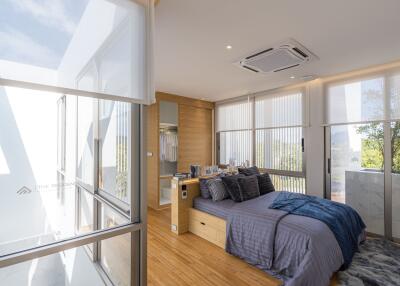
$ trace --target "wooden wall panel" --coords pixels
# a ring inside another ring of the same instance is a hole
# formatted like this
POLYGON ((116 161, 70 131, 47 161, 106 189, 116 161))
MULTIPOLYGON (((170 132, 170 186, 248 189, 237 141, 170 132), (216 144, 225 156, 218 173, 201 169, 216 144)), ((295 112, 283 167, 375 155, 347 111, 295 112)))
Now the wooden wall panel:
POLYGON ((159 191, 158 193, 159 185, 159 159, 159 133, 158 125, 159 127, 158 118, 158 104, 153 104, 147 107, 147 152, 152 154, 152 156, 147 156, 147 184, 148 204, 151 208, 155 209, 159 209, 159 191))
POLYGON ((159 101, 168 101, 177 103, 179 107, 178 122, 178 172, 189 172, 189 166, 192 164, 211 165, 213 156, 213 117, 214 103, 196 99, 159 92, 157 92, 156 97, 157 103, 147 107, 147 152, 152 153, 152 156, 147 156, 147 180, 148 206, 157 210, 168 207, 169 205, 159 206, 159 109, 159 101))
POLYGON ((160 92, 156 92, 156 99, 158 103, 161 100, 176 102, 176 103, 181 104, 197 107, 209 109, 214 109, 214 103, 212 102, 197 99, 181 96, 160 92))
POLYGON ((184 104, 179 104, 178 144, 178 172, 190 172, 190 165, 194 164, 198 164, 202 166, 212 164, 212 132, 213 128, 212 124, 212 109, 195 107, 184 104))

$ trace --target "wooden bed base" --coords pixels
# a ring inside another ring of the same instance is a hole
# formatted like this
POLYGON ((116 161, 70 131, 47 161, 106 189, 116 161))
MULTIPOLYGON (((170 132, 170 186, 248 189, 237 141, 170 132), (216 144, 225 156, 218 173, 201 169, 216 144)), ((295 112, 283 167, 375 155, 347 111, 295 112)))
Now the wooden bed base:
POLYGON ((180 180, 172 179, 171 204, 171 231, 179 235, 188 232, 190 232, 201 237, 222 248, 225 248, 226 230, 226 221, 220 218, 193 208, 193 199, 200 195, 199 183, 198 179, 180 180))
POLYGON ((189 212, 189 232, 197 235, 225 249, 226 231, 226 221, 218 217, 209 214, 205 212, 200 211, 190 207, 189 212))

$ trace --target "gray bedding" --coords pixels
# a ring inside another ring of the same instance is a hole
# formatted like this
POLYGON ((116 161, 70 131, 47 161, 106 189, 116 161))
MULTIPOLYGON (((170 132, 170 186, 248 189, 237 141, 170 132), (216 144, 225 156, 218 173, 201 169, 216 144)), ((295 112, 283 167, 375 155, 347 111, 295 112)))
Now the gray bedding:
POLYGON ((338 270, 343 263, 342 253, 333 233, 323 222, 312 218, 294 215, 288 215, 283 211, 268 208, 278 194, 277 191, 254 199, 236 204, 230 208, 227 220, 227 232, 226 251, 241 258, 265 271, 274 273, 288 278, 284 285, 291 286, 318 286, 329 285, 332 274, 338 270))
POLYGON ((331 276, 340 268, 343 263, 342 253, 334 235, 327 225, 318 220, 304 216, 290 215, 283 211, 268 208, 279 193, 274 192, 240 203, 236 203, 231 200, 225 200, 218 202, 213 202, 209 199, 197 198, 193 201, 195 208, 227 220, 227 229, 226 252, 239 257, 263 270, 286 280, 284 285, 291 286, 318 286, 329 285, 331 276))
POLYGON ((193 206, 194 208, 221 218, 227 220, 230 210, 236 203, 233 201, 229 199, 224 200, 215 202, 210 199, 205 199, 202 197, 196 197, 193 202, 193 206))

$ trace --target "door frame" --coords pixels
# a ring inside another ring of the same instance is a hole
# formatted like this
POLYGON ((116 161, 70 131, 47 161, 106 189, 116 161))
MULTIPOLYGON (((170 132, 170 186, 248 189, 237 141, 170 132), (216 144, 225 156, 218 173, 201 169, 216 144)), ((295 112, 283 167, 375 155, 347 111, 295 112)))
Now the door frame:
MULTIPOLYGON (((394 122, 395 120, 390 121, 379 121, 379 123, 382 123, 384 127, 384 171, 383 169, 384 177, 384 237, 390 240, 394 240, 392 233, 392 174, 391 129, 391 122, 394 122)), ((363 122, 365 123, 358 122, 360 123, 338 124, 328 125, 324 126, 324 146, 325 150, 324 155, 324 187, 324 198, 331 200, 331 126, 340 125, 368 124, 372 122, 363 122)))

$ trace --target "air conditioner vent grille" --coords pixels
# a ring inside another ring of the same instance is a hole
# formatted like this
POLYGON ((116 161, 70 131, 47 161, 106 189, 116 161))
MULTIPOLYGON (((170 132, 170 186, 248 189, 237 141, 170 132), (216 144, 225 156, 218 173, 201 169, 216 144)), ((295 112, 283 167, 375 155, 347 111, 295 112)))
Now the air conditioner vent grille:
POLYGON ((297 67, 314 60, 318 58, 308 50, 293 39, 290 39, 273 47, 260 51, 248 56, 236 63, 239 66, 253 72, 266 73, 271 73, 278 72, 297 67))

